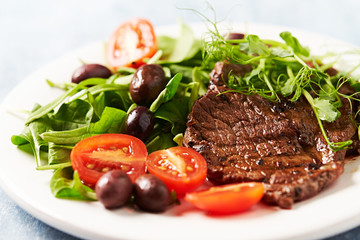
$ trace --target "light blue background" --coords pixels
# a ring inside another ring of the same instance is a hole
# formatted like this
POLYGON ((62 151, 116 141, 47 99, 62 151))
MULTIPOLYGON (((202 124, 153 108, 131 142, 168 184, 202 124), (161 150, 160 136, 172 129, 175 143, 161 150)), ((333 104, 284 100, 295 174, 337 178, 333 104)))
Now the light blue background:
MULTIPOLYGON (((208 8, 207 2, 216 9, 218 19, 226 19, 234 21, 244 21, 283 25, 302 29, 330 36, 360 46, 360 1, 352 0, 305 0, 301 1, 289 0, 247 0, 242 1, 226 0, 211 1, 185 0, 180 1, 170 0, 166 1, 154 0, 150 1, 140 0, 127 1, 113 0, 55 0, 51 1, 41 0, 0 0, 0 102, 9 91, 29 74, 43 65, 67 52, 92 42, 106 39, 119 24, 131 17, 146 17, 156 26, 167 24, 175 24, 180 17, 186 22, 200 21, 199 16, 190 11, 181 10, 178 8, 190 8, 206 12, 210 17, 211 13, 208 8)), ((20 208, 0 189, 0 239, 77 239, 54 229, 32 217, 20 208)), ((360 239, 360 227, 332 238, 330 239, 360 239)))

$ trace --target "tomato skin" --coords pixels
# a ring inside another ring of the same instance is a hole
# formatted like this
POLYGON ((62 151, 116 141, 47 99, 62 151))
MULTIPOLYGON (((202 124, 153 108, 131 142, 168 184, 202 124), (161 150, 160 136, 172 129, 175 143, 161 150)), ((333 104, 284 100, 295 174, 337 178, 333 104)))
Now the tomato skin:
POLYGON ((154 29, 151 23, 145 19, 138 18, 134 18, 127 21, 120 25, 113 33, 110 37, 106 45, 106 50, 105 52, 107 61, 110 66, 116 70, 117 68, 122 67, 131 67, 136 68, 144 64, 144 58, 150 58, 156 53, 157 49, 156 36, 154 32, 154 29))
POLYGON ((75 145, 71 152, 70 157, 73 169, 78 172, 80 179, 87 185, 94 188, 99 178, 107 172, 111 170, 118 169, 122 170, 127 173, 132 181, 134 182, 137 177, 145 173, 145 162, 147 155, 147 150, 145 144, 140 140, 132 136, 124 134, 101 134, 83 139, 75 145))
POLYGON ((245 183, 230 184, 219 186, 212 187, 207 190, 196 192, 186 194, 185 199, 190 202, 199 209, 207 211, 214 214, 232 214, 242 212, 248 209, 255 204, 260 201, 263 196, 264 192, 264 184, 257 182, 251 182, 245 183))
POLYGON ((188 192, 195 190, 203 184, 206 178, 207 168, 206 162, 202 155, 192 149, 184 147, 173 147, 171 148, 154 152, 149 155, 146 161, 146 165, 149 172, 162 180, 166 184, 170 191, 173 190, 180 196, 188 192))

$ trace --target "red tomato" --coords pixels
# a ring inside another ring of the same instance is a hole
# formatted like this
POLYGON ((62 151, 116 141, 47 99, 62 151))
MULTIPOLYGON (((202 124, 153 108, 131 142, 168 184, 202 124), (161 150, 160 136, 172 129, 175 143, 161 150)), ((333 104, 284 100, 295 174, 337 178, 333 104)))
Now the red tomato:
POLYGON ((128 21, 119 26, 114 32, 111 36, 106 46, 106 50, 105 54, 109 65, 115 69, 126 66, 127 67, 132 67, 136 68, 143 64, 145 58, 150 58, 156 53, 157 49, 156 38, 152 24, 148 21, 144 19, 135 18, 128 21))
POLYGON ((190 202, 198 208, 207 211, 211 213, 220 214, 227 214, 236 213, 244 211, 248 209, 255 204, 260 201, 263 196, 264 192, 264 187, 262 183, 254 182, 250 182, 248 183, 241 183, 224 185, 220 186, 212 187, 208 190, 190 193, 186 194, 185 199, 190 202))
POLYGON ((160 178, 167 186, 170 190, 174 190, 179 195, 192 191, 201 186, 204 182, 206 178, 207 166, 205 159, 197 152, 189 148, 183 147, 173 147, 165 150, 161 150, 151 153, 148 157, 146 163, 147 168, 150 173, 160 178))
POLYGON ((90 187, 94 187, 101 176, 108 171, 115 169, 120 169, 126 172, 133 182, 139 176, 145 173, 145 162, 147 155, 147 150, 145 144, 140 140, 132 136, 123 134, 101 134, 87 138, 86 138, 76 144, 71 153, 70 157, 73 169, 77 171, 81 180, 90 187))

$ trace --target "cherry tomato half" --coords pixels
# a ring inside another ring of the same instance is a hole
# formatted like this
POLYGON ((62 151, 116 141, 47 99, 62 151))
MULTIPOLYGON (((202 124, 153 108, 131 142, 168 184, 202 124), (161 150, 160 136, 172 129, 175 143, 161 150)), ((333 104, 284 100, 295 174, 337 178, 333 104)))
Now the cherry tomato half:
POLYGON ((106 50, 105 54, 109 65, 115 69, 122 67, 132 67, 136 68, 143 64, 145 58, 150 58, 156 53, 157 49, 156 37, 154 31, 152 24, 147 20, 138 18, 134 18, 124 23, 117 28, 113 33, 109 39, 106 46, 106 50))
POLYGON ((202 155, 192 149, 184 147, 172 147, 172 148, 157 151, 150 154, 147 159, 146 164, 148 171, 162 180, 170 190, 174 190, 179 195, 192 191, 201 186, 204 182, 206 178, 207 168, 206 162, 202 155))
POLYGON ((76 144, 71 153, 70 157, 73 169, 77 171, 81 180, 87 185, 91 187, 95 186, 99 178, 105 173, 111 170, 120 169, 127 173, 133 182, 134 182, 137 177, 145 173, 145 162, 147 155, 147 150, 145 144, 140 140, 132 136, 124 134, 101 134, 84 139, 76 144))
POLYGON ((207 190, 196 192, 186 194, 185 199, 190 202, 195 206, 200 209, 207 211, 211 213, 220 214, 229 214, 236 213, 244 211, 248 209, 255 204, 260 201, 263 196, 264 192, 264 187, 262 183, 254 182, 250 182, 248 183, 243 183, 231 184, 213 187, 207 190))

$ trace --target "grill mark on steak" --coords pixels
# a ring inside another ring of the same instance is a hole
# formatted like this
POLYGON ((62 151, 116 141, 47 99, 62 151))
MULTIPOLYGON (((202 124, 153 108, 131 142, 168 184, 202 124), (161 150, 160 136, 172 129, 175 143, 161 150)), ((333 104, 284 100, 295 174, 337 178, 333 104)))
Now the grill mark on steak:
MULTIPOLYGON (((216 66, 211 75, 211 84, 207 93, 194 104, 192 111, 189 115, 183 142, 185 146, 195 149, 204 156, 208 164, 208 179, 217 184, 255 181, 264 182, 266 191, 263 200, 268 203, 277 205, 283 208, 291 208, 293 203, 313 196, 331 183, 341 175, 343 171, 346 150, 334 152, 329 149, 323 137, 312 109, 305 99, 301 98, 295 104, 284 100, 279 103, 271 102, 257 95, 246 95, 234 92, 222 93, 229 89, 218 80, 226 75, 233 69, 234 65, 221 63, 216 66)), ((351 117, 351 111, 348 101, 343 99, 343 106, 340 110, 341 114, 340 118, 333 123, 323 123, 329 138, 333 142, 343 141, 353 138, 356 134, 355 126, 351 117)), ((243 73, 244 68, 235 68, 239 75, 243 73)))

